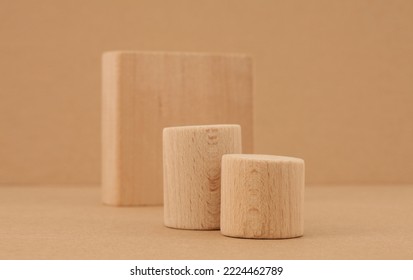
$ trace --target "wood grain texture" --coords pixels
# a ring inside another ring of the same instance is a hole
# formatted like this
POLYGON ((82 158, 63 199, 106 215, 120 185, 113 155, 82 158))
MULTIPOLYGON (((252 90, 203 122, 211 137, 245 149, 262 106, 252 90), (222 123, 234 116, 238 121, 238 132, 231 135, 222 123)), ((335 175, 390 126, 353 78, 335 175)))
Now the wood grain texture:
POLYGON ((113 205, 143 205, 162 204, 162 129, 169 126, 190 125, 199 125, 215 123, 237 123, 243 126, 244 151, 252 152, 252 63, 250 57, 243 55, 230 55, 150 52, 108 52, 103 55, 102 162, 103 203, 113 205))
POLYGON ((273 239, 298 237, 303 235, 304 208, 304 160, 290 157, 259 155, 224 155, 222 161, 222 186, 221 223, 221 231, 224 235, 236 237, 273 239))
POLYGON ((241 141, 241 127, 237 125, 208 125, 206 126, 192 126, 165 128, 163 132, 164 189, 164 224, 169 227, 185 229, 219 229, 220 223, 221 171, 221 159, 224 154, 242 152, 241 141))

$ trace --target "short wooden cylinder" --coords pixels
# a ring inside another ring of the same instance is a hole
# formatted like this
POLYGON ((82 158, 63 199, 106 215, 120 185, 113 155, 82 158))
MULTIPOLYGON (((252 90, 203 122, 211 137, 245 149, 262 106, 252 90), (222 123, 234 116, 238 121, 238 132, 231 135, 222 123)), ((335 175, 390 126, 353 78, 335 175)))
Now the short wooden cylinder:
POLYGON ((224 155, 222 161, 222 171, 221 186, 222 190, 221 205, 221 230, 222 234, 233 237, 250 238, 275 239, 299 237, 303 235, 304 173, 304 160, 296 158, 278 156, 237 154, 239 155, 224 155))
POLYGON ((219 229, 220 225, 221 169, 221 159, 224 154, 235 153, 241 153, 241 129, 239 125, 207 125, 203 126, 188 126, 164 128, 163 133, 163 156, 164 178, 164 222, 166 226, 175 228, 207 230, 212 229, 219 229))

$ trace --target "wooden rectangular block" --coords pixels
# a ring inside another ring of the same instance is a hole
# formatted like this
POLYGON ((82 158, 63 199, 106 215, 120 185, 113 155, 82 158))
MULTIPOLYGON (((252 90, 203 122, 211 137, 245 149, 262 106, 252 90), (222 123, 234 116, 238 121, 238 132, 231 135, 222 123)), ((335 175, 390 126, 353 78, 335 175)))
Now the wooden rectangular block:
POLYGON ((163 203, 162 180, 162 129, 169 126, 215 124, 231 123, 240 124, 242 128, 243 151, 250 154, 253 148, 252 81, 252 60, 249 56, 230 54, 225 55, 215 54, 116 51, 103 54, 103 73, 102 138, 102 169, 103 203, 111 205, 154 205, 163 203))

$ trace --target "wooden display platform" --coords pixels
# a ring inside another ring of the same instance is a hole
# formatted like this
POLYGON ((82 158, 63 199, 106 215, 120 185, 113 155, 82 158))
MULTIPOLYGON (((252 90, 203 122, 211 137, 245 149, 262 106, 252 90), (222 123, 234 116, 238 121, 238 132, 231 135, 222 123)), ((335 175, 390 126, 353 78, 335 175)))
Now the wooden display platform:
POLYGON ((170 229, 163 226, 163 207, 112 207, 102 205, 100 201, 100 188, 96 186, 0 186, 0 259, 413 259, 413 185, 405 186, 311 186, 306 188, 305 221, 304 237, 282 240, 254 240, 223 237, 219 231, 198 231, 170 229))

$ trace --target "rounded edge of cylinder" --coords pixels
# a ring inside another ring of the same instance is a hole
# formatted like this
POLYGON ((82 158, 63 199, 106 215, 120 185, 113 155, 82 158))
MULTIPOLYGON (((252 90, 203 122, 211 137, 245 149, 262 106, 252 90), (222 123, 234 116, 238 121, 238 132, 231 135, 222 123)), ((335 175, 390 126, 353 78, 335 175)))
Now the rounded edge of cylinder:
POLYGON ((278 163, 282 162, 295 163, 300 163, 304 164, 305 163, 304 159, 295 157, 285 156, 276 155, 256 154, 225 154, 222 159, 230 159, 244 161, 268 162, 278 163))
POLYGON ((179 126, 175 126, 167 127, 163 128, 163 132, 176 131, 195 130, 202 130, 212 128, 212 129, 229 128, 235 128, 239 129, 242 127, 238 124, 209 124, 207 125, 197 125, 179 126))

